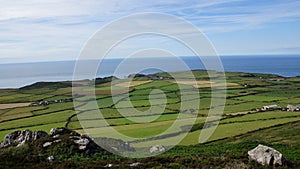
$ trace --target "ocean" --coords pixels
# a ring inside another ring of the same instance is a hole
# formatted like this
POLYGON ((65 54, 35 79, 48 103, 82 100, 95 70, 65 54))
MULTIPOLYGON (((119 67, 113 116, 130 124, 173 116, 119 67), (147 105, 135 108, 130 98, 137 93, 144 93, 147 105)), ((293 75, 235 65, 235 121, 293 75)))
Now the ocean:
MULTIPOLYGON (((73 73, 76 61, 59 61, 57 62, 48 62, 26 63, 4 64, 0 64, 0 88, 17 88, 41 81, 59 81, 72 80, 73 76, 73 73)), ((230 72, 238 72, 261 73, 275 74, 286 77, 300 76, 300 55, 280 55, 272 56, 270 55, 262 56, 255 55, 257 56, 220 56, 225 71, 230 72)), ((154 63, 158 65, 163 66, 165 71, 178 71, 187 70, 175 64, 173 58, 164 57, 166 58, 144 58, 132 59, 129 63, 128 70, 117 75, 120 79, 132 73, 139 73, 137 72, 131 71, 130 67, 133 67, 142 63, 154 63)), ((106 59, 101 63, 95 77, 104 77, 113 75, 116 68, 122 61, 122 59, 106 59)), ((198 57, 188 56, 190 57, 180 57, 191 70, 198 69, 205 69, 204 65, 201 62, 198 57)), ((154 68, 150 68, 143 71, 142 73, 147 74, 156 73, 162 71, 154 68)), ((95 65, 98 61, 86 61, 87 65, 95 65)), ((77 77, 78 80, 87 78, 84 73, 77 77)), ((87 66, 86 71, 89 71, 89 66, 87 66)))

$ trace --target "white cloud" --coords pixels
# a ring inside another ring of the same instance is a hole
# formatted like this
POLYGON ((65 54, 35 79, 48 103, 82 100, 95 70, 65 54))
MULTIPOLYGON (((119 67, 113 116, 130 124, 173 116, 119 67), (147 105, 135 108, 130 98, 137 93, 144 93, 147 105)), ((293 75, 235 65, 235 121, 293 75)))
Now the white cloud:
POLYGON ((86 1, 78 0, 22 0, 14 1, 0 0, 0 59, 10 57, 12 62, 20 60, 12 58, 27 58, 26 60, 36 61, 43 56, 43 60, 59 60, 75 58, 80 49, 89 36, 91 35, 102 26, 119 17, 138 12, 159 12, 171 14, 184 18, 201 28, 204 32, 215 33, 233 31, 244 29, 254 29, 262 27, 266 24, 276 22, 299 21, 300 17, 300 1, 268 1, 254 2, 250 0, 191 0, 187 1, 181 0, 158 0, 152 1, 130 0, 90 0, 86 1))

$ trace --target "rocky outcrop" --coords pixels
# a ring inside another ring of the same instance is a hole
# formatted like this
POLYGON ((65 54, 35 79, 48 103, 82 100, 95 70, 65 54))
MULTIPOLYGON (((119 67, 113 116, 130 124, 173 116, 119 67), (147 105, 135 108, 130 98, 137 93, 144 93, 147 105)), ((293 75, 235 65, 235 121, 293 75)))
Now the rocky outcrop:
POLYGON ((47 136, 49 135, 47 133, 43 131, 38 131, 24 130, 22 131, 18 130, 16 131, 15 131, 6 135, 3 140, 3 142, 1 142, 0 147, 1 148, 7 147, 12 145, 15 146, 21 146, 28 142, 31 142, 47 136))
POLYGON ((150 153, 161 153, 166 151, 166 148, 164 146, 160 145, 156 145, 154 146, 153 146, 149 149, 150 153))
POLYGON ((80 134, 74 131, 68 130, 70 129, 62 128, 52 128, 50 131, 50 136, 54 138, 56 138, 60 136, 61 135, 68 134, 72 136, 80 136, 80 134))
POLYGON ((93 140, 92 138, 85 134, 82 135, 74 131, 69 130, 65 128, 52 128, 50 131, 50 137, 52 137, 47 140, 48 141, 43 143, 43 147, 46 148, 50 148, 48 147, 54 146, 63 142, 67 142, 76 146, 80 152, 84 152, 84 153, 89 155, 94 153, 98 151, 100 148, 93 140))
MULTIPOLYGON (((21 146, 28 142, 32 142, 29 146, 35 146, 41 149, 41 151, 47 151, 50 149, 55 149, 58 147, 67 147, 75 147, 78 149, 73 149, 74 153, 83 153, 87 155, 93 154, 101 150, 103 150, 100 146, 96 144, 94 139, 88 135, 84 134, 80 134, 74 131, 70 130, 66 128, 52 128, 49 135, 43 131, 32 131, 28 130, 20 131, 15 131, 9 134, 7 134, 0 145, 0 148, 11 146, 21 146)), ((130 151, 134 152, 135 150, 130 144, 119 139, 116 139, 101 137, 96 138, 98 143, 102 143, 102 146, 105 146, 108 151, 118 153, 116 152, 121 152, 130 151)))
POLYGON ((33 142, 43 148, 44 149, 46 149, 52 146, 55 146, 62 143, 67 143, 76 147, 78 147, 78 151, 89 155, 94 153, 98 151, 100 148, 93 140, 92 138, 87 135, 82 135, 74 131, 69 130, 65 128, 52 128, 50 131, 50 135, 43 131, 34 131, 28 130, 20 131, 18 130, 6 135, 3 140, 4 141, 0 144, 0 148, 2 148, 10 146, 18 146, 16 147, 22 146, 26 143, 31 142, 33 142), (45 139, 40 139, 43 138, 45 139))
POLYGON ((78 148, 80 151, 84 151, 87 154, 93 154, 99 150, 100 148, 94 141, 92 138, 87 135, 79 135, 81 136, 76 136, 72 138, 75 144, 77 144, 78 148))
POLYGON ((279 165, 283 165, 285 160, 282 154, 276 150, 270 147, 262 145, 258 145, 257 147, 249 151, 248 150, 249 159, 253 160, 263 165, 274 165, 278 164, 279 165))

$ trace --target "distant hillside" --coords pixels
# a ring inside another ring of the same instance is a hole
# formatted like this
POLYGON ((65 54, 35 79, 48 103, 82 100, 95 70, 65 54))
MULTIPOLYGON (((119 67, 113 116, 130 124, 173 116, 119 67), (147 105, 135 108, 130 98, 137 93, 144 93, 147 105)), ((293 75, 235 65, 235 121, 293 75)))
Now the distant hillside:
POLYGON ((19 90, 28 90, 40 88, 44 88, 57 89, 61 88, 72 87, 72 83, 70 82, 36 82, 38 83, 34 83, 34 84, 19 88, 21 89, 19 90))

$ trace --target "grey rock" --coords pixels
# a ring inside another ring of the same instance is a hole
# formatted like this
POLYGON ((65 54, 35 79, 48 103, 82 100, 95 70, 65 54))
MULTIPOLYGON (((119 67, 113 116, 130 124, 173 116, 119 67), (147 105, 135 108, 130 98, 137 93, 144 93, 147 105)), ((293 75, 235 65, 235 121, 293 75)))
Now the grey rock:
POLYGON ((82 134, 81 136, 82 138, 86 138, 90 140, 94 140, 93 139, 90 135, 86 134, 82 134))
POLYGON ((50 136, 54 137, 58 137, 55 135, 59 135, 63 133, 66 129, 64 128, 52 128, 50 131, 50 136))
POLYGON ((0 148, 6 147, 12 145, 16 145, 17 147, 22 146, 25 144, 25 143, 34 141, 43 137, 45 137, 48 135, 47 133, 43 131, 38 131, 24 130, 22 131, 18 130, 16 131, 15 131, 6 135, 0 145, 0 148))
POLYGON ((44 148, 52 145, 52 142, 45 142, 43 145, 44 148))
POLYGON ((55 135, 51 137, 56 138, 60 137, 60 135, 58 134, 55 135))
POLYGON ((69 136, 69 139, 79 139, 81 137, 77 136, 69 136))
POLYGON ((61 136, 61 135, 68 134, 71 136, 80 136, 80 134, 74 131, 68 130, 70 129, 62 128, 52 128, 50 131, 50 136, 54 138, 57 138, 61 136))
POLYGON ((116 147, 111 147, 112 150, 117 151, 118 151, 118 148, 116 147))
POLYGON ((107 147, 105 148, 109 151, 116 152, 122 152, 126 151, 135 152, 135 149, 132 147, 131 147, 130 143, 126 142, 124 142, 124 141, 120 139, 116 139, 103 137, 97 137, 99 138, 95 138, 95 142, 101 143, 102 146, 107 147))
MULTIPOLYGON (((61 144, 65 142, 73 142, 80 152, 89 155, 93 154, 97 152, 102 149, 94 142, 94 139, 87 135, 81 135, 78 133, 74 131, 69 130, 65 128, 53 128, 50 132, 51 135, 44 140, 44 142, 38 142, 39 146, 46 148, 50 146, 55 146, 61 144)), ((42 131, 32 131, 28 130, 20 131, 18 130, 6 135, 3 140, 4 141, 0 143, 0 148, 11 146, 21 146, 28 142, 32 142, 49 135, 46 132, 42 131)))
POLYGON ((58 143, 62 141, 63 140, 59 139, 52 142, 57 143, 58 143))
POLYGON ((100 148, 93 140, 91 137, 85 134, 77 136, 69 136, 69 140, 70 139, 77 145, 79 150, 83 151, 87 154, 92 154, 98 151, 100 148))
POLYGON ((78 144, 80 150, 86 150, 88 145, 90 142, 90 140, 86 138, 81 138, 78 140, 74 140, 74 143, 78 144))
POLYGON ((131 167, 136 167, 140 165, 142 163, 138 162, 136 162, 129 165, 131 167))
POLYGON ((49 156, 48 158, 47 156, 47 161, 50 162, 54 162, 55 161, 55 157, 53 156, 49 156))
POLYGON ((257 147, 249 151, 248 150, 249 159, 253 160, 263 165, 274 165, 278 164, 279 165, 283 165, 285 160, 282 154, 278 151, 270 147, 259 144, 257 147))
POLYGON ((166 148, 164 146, 160 145, 157 145, 153 146, 149 149, 150 153, 159 153, 167 151, 166 150, 166 148))
POLYGON ((108 164, 103 167, 110 168, 114 166, 115 165, 111 164, 108 164))

